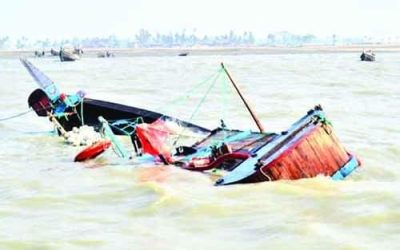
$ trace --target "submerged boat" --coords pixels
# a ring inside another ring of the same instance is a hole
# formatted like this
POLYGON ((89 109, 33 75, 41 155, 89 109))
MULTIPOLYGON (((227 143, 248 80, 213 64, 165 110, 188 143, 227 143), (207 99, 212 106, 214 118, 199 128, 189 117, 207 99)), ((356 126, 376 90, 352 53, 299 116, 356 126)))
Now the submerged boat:
MULTIPOLYGON (((321 107, 317 106, 296 122, 286 131, 279 133, 265 132, 261 125, 223 65, 222 66, 257 125, 261 132, 256 132, 227 129, 222 121, 221 127, 211 131, 200 126, 155 112, 125 105, 86 98, 84 93, 80 91, 74 95, 66 95, 61 93, 56 85, 46 76, 25 59, 20 59, 41 88, 34 91, 28 99, 29 106, 33 108, 39 116, 54 117, 67 130, 84 125, 94 126, 98 131, 102 131, 108 140, 112 142, 114 151, 123 152, 118 155, 130 159, 114 138, 114 134, 130 136, 135 151, 138 157, 144 154, 153 156, 151 162, 158 163, 171 164, 192 171, 198 171, 206 173, 218 171, 220 176, 214 185, 227 185, 243 183, 253 183, 266 181, 289 180, 314 177, 320 175, 328 176, 334 179, 344 179, 361 164, 354 155, 348 153, 335 134, 321 107), (185 130, 202 138, 195 143, 178 142, 185 130), (133 118, 138 122, 132 122, 133 118)), ((98 144, 79 153, 75 160, 91 159, 99 155, 107 148, 102 144, 98 144)))
POLYGON ((375 54, 370 50, 366 51, 364 50, 361 55, 360 57, 361 61, 375 61, 375 54))
POLYGON ((40 88, 33 91, 28 98, 28 105, 33 108, 38 116, 47 117, 49 113, 53 114, 61 125, 66 131, 70 131, 75 127, 79 127, 83 125, 93 126, 98 131, 100 124, 97 117, 102 116, 109 121, 115 121, 112 125, 113 132, 118 135, 130 135, 133 130, 132 121, 139 119, 143 122, 148 123, 154 122, 161 117, 166 120, 174 121, 190 129, 197 130, 204 132, 208 132, 209 130, 200 126, 155 112, 144 109, 86 97, 84 91, 79 91, 75 94, 67 95, 61 92, 56 84, 42 72, 26 59, 21 58, 22 63, 37 83, 40 88))
MULTIPOLYGON (((320 105, 317 106, 296 122, 286 131, 279 133, 264 132, 263 128, 227 71, 222 64, 222 66, 244 103, 259 128, 260 132, 233 130, 227 129, 223 126, 210 132, 208 136, 191 146, 178 146, 175 150, 166 142, 170 141, 167 137, 175 137, 174 131, 163 121, 158 120, 150 124, 138 124, 135 129, 135 136, 140 153, 146 153, 152 155, 167 164, 172 164, 188 170, 205 172, 223 171, 222 177, 216 181, 215 185, 226 185, 242 183, 251 183, 280 180, 294 180, 302 178, 310 178, 319 175, 329 176, 335 179, 343 179, 356 169, 361 164, 355 156, 347 152, 334 133, 332 125, 328 120, 320 105)), ((177 139, 175 139, 172 145, 176 145, 177 139)))

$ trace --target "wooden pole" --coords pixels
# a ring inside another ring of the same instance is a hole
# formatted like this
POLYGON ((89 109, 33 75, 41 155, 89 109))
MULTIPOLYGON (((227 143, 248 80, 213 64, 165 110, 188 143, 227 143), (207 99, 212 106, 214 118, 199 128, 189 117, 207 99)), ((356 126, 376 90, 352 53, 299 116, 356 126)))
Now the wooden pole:
POLYGON ((50 120, 55 126, 60 133, 64 138, 64 139, 68 139, 68 137, 67 132, 57 120, 54 115, 49 112, 47 112, 47 114, 50 120))
POLYGON ((246 107, 256 124, 260 132, 263 133, 264 131, 264 129, 261 123, 253 111, 248 103, 243 96, 240 90, 225 67, 223 63, 220 64, 227 75, 235 89, 246 107))
POLYGON ((47 110, 42 103, 39 104, 42 106, 43 110, 46 110, 47 115, 49 118, 49 119, 55 126, 59 132, 64 138, 64 139, 68 139, 68 135, 67 132, 57 120, 56 118, 51 112, 47 111, 47 110))

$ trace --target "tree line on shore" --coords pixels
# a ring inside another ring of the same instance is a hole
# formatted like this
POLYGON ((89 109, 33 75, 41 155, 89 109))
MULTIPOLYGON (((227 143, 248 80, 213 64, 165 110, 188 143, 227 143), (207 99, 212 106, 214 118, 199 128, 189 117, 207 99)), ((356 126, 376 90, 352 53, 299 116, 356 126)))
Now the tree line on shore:
POLYGON ((164 34, 158 33, 154 34, 144 29, 140 29, 135 35, 130 38, 122 38, 112 35, 105 37, 81 38, 77 38, 58 40, 44 39, 34 40, 24 37, 13 39, 8 36, 0 36, 0 49, 41 49, 58 48, 67 45, 72 45, 87 48, 140 48, 163 47, 167 48, 180 47, 192 47, 196 46, 221 47, 246 46, 286 46, 290 47, 301 46, 309 44, 334 45, 339 42, 344 43, 360 43, 365 42, 365 38, 348 38, 339 40, 336 35, 324 38, 318 38, 314 35, 310 34, 300 35, 291 33, 286 31, 267 34, 263 37, 258 38, 251 32, 245 32, 238 34, 233 31, 220 35, 211 36, 207 35, 199 36, 192 33, 181 32, 164 34))

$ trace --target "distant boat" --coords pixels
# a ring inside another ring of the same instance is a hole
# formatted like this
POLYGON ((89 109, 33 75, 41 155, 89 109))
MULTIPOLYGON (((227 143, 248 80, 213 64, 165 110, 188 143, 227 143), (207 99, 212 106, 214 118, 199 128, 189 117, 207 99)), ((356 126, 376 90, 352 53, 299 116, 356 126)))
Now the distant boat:
POLYGON ((84 53, 83 49, 80 47, 74 47, 73 54, 76 54, 80 56, 84 53))
POLYGON ((375 61, 375 55, 371 50, 367 51, 364 50, 361 55, 360 57, 361 61, 375 61))
POLYGON ((99 52, 97 55, 97 57, 101 58, 105 58, 114 57, 114 54, 108 51, 102 51, 104 52, 99 52))
POLYGON ((177 55, 179 56, 186 56, 190 53, 186 52, 181 53, 177 55))
POLYGON ((53 56, 59 56, 59 51, 55 50, 52 48, 51 47, 50 54, 53 56))
POLYGON ((45 56, 45 52, 43 51, 35 51, 34 53, 35 57, 41 57, 45 56))
POLYGON ((80 56, 79 55, 74 53, 74 52, 67 51, 63 49, 61 49, 59 53, 60 60, 61 62, 70 61, 75 61, 80 59, 80 56))

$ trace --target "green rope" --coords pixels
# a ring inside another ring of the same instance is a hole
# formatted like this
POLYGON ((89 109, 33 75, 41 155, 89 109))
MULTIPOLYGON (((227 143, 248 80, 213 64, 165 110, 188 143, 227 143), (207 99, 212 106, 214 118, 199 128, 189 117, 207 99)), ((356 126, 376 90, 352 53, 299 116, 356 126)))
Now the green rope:
MULTIPOLYGON (((194 112, 191 115, 188 121, 190 122, 192 121, 194 117, 197 113, 200 108, 205 101, 207 97, 213 88, 215 84, 217 79, 219 78, 220 74, 217 74, 215 77, 215 78, 208 88, 205 94, 201 99, 195 108, 194 112)), ((221 72, 221 71, 222 70, 218 71, 221 72)))
POLYGON ((68 113, 64 112, 62 113, 54 113, 53 116, 57 118, 63 118, 67 120, 68 122, 68 116, 75 114, 76 113, 71 112, 73 113, 68 113))
POLYGON ((325 115, 321 113, 320 112, 317 116, 321 122, 321 123, 325 125, 329 125, 332 126, 332 122, 331 121, 327 119, 325 115))
MULTIPOLYGON (((194 93, 207 83, 209 83, 205 94, 201 98, 197 104, 194 110, 187 121, 191 122, 198 113, 201 107, 204 103, 216 84, 221 84, 221 94, 217 96, 221 98, 220 105, 223 111, 222 118, 225 118, 227 112, 225 108, 229 100, 229 96, 234 91, 230 87, 230 83, 227 77, 223 68, 221 67, 217 72, 213 74, 205 80, 201 82, 185 92, 178 98, 175 99, 159 108, 159 110, 165 110, 176 105, 185 101, 191 97, 194 93), (185 96, 182 98, 182 95, 185 96)), ((174 147, 177 143, 183 137, 184 133, 187 128, 183 127, 179 133, 178 132, 176 138, 172 144, 174 147)), ((219 139, 212 143, 212 145, 218 145, 228 137, 228 133, 224 130, 223 139, 219 139)), ((116 128, 120 130, 120 128, 116 128)))
MULTIPOLYGON (((167 111, 173 107, 185 101, 189 98, 190 98, 193 93, 205 84, 211 82, 209 81, 215 78, 215 77, 220 75, 221 74, 221 70, 218 70, 218 71, 210 76, 204 80, 200 82, 193 87, 185 91, 183 94, 166 104, 164 103, 162 107, 160 107, 157 109, 155 110, 167 111)), ((163 113, 167 113, 165 112, 160 112, 163 113)))
MULTIPOLYGON (((192 121, 194 117, 197 113, 202 105, 205 101, 207 97, 216 83, 218 78, 219 78, 223 69, 221 68, 213 78, 214 78, 207 90, 195 108, 188 121, 188 122, 192 122, 192 121)), ((173 144, 174 147, 181 137, 181 135, 185 132, 186 128, 185 126, 178 135, 176 139, 173 144)))
POLYGON ((107 120, 109 126, 110 126, 125 134, 125 135, 130 136, 135 132, 136 125, 144 123, 144 121, 142 117, 136 117, 138 118, 131 119, 113 120, 107 120), (128 123, 127 125, 121 128, 114 124, 113 123, 113 122, 117 122, 120 121, 127 121, 128 123), (133 131, 129 133, 125 130, 130 129, 133 131))
POLYGON ((120 128, 111 124, 108 125, 112 127, 115 129, 116 129, 121 132, 125 135, 127 136, 131 136, 133 133, 134 132, 130 133, 129 133, 123 129, 120 128))
POLYGON ((81 105, 81 119, 82 127, 84 124, 83 109, 84 104, 83 106, 83 98, 80 103, 81 105))

